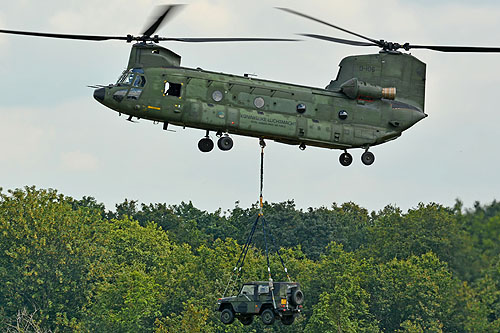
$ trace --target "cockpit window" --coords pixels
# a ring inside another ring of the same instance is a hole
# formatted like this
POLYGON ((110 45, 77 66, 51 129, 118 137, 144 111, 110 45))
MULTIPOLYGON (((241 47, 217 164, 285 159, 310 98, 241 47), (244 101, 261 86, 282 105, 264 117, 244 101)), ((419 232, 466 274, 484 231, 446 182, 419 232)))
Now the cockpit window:
POLYGON ((127 77, 124 83, 128 85, 131 85, 134 80, 135 76, 135 74, 133 73, 129 73, 127 76, 127 77))
POLYGON ((127 99, 131 99, 138 100, 142 92, 142 89, 132 88, 131 88, 127 96, 127 99))
POLYGON ((145 70, 136 68, 130 70, 123 73, 118 82, 118 84, 125 85, 132 85, 138 87, 142 87, 145 85, 146 81, 144 75, 144 71, 145 70))
POLYGON ((144 76, 142 75, 136 75, 134 80, 133 81, 133 86, 136 87, 144 87, 146 80, 144 76))

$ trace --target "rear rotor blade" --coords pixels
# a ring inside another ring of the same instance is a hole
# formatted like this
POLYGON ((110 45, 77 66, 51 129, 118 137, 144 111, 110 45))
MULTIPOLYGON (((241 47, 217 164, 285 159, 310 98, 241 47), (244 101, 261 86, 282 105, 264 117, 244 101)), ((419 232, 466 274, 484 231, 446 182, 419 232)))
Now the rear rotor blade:
POLYGON ((162 24, 166 23, 165 19, 169 19, 173 17, 172 16, 177 10, 183 6, 184 5, 167 5, 163 6, 159 6, 156 12, 161 14, 157 16, 144 32, 143 35, 145 37, 149 37, 155 33, 159 28, 162 24))
POLYGON ((405 45, 401 46, 407 50, 412 49, 428 49, 436 51, 445 52, 457 52, 457 53, 461 52, 468 53, 496 53, 500 52, 500 47, 482 47, 460 46, 438 46, 412 45, 405 44, 405 45))
POLYGON ((322 35, 312 34, 298 34, 304 36, 323 40, 333 42, 350 45, 359 46, 378 46, 376 47, 380 46, 374 43, 361 42, 357 41, 343 39, 332 37, 322 35))
POLYGON ((377 45, 381 46, 381 42, 354 32, 348 30, 321 20, 305 14, 286 8, 276 7, 276 8, 287 12, 293 14, 309 19, 328 26, 339 30, 347 33, 361 38, 369 41, 377 45))
POLYGON ((126 40, 129 38, 126 36, 123 37, 119 36, 110 36, 88 35, 84 35, 62 34, 51 33, 35 32, 24 31, 4 30, 0 30, 0 33, 20 35, 34 36, 41 37, 55 38, 64 39, 83 40, 94 41, 119 40, 126 40))

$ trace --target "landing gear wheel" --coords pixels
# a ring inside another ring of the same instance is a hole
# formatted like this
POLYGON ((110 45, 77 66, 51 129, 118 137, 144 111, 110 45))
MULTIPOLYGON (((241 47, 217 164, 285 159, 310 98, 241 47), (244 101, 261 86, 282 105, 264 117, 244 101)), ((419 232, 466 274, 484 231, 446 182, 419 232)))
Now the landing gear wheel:
POLYGON ((228 136, 222 136, 224 137, 220 137, 217 143, 218 146, 220 150, 225 151, 226 151, 230 150, 233 146, 233 140, 228 136))
POLYGON ((261 317, 262 322, 266 325, 271 325, 274 323, 275 319, 275 315, 273 311, 274 310, 267 308, 269 309, 266 309, 262 312, 261 317))
POLYGON ((368 151, 367 151, 363 153, 361 157, 362 163, 368 166, 369 165, 373 164, 375 158, 374 154, 368 151))
POLYGON ((282 324, 285 325, 289 325, 293 324, 295 317, 292 315, 283 315, 281 319, 282 324))
POLYGON ((213 149, 214 145, 213 141, 210 138, 206 137, 204 138, 202 138, 198 143, 198 147, 200 151, 206 153, 206 152, 210 152, 213 149))
POLYGON ((221 313, 221 320, 224 324, 228 325, 234 322, 235 317, 234 313, 231 309, 225 308, 221 313))
POLYGON ((253 316, 251 315, 247 315, 249 316, 242 316, 239 318, 240 322, 244 325, 250 325, 253 321, 253 316))
POLYGON ((341 154, 339 158, 339 161, 341 165, 346 167, 350 165, 351 164, 353 159, 351 154, 347 153, 349 152, 345 152, 341 154))

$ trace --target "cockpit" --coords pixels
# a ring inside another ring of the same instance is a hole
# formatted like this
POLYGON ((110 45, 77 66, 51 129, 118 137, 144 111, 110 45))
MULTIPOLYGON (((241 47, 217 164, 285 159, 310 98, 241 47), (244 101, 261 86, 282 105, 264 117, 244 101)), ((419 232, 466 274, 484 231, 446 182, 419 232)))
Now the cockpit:
POLYGON ((117 81, 117 85, 125 85, 137 87, 144 87, 146 83, 146 79, 144 75, 144 70, 139 68, 134 68, 127 71, 124 71, 117 81))
POLYGON ((137 100, 142 93, 143 89, 146 84, 146 79, 145 74, 143 69, 139 68, 135 68, 128 70, 124 71, 117 81, 116 86, 119 87, 123 87, 123 89, 118 90, 113 94, 113 98, 120 103, 124 98, 128 99, 137 100))

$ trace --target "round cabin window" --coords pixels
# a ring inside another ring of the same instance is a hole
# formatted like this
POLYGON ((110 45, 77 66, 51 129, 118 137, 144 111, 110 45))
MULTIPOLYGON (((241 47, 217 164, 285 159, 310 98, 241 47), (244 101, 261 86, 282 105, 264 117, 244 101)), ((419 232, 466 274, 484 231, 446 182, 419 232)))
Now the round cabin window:
POLYGON ((306 110, 306 105, 302 103, 301 103, 297 104, 297 105, 296 109, 298 113, 303 114, 306 110))
POLYGON ((254 103, 255 107, 260 109, 261 108, 265 105, 265 102, 263 98, 261 97, 257 97, 254 99, 254 103))
POLYGON ((223 98, 223 93, 221 91, 217 90, 215 90, 212 94, 212 99, 216 102, 220 102, 223 98))
POLYGON ((343 110, 342 110, 340 111, 339 111, 338 115, 341 120, 343 120, 347 119, 348 115, 347 111, 343 110))

